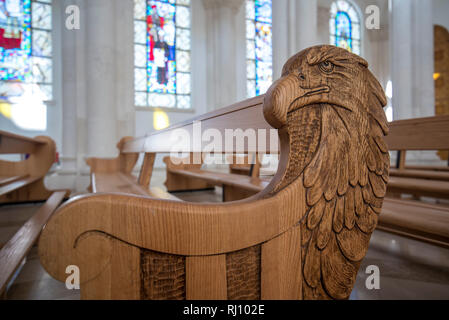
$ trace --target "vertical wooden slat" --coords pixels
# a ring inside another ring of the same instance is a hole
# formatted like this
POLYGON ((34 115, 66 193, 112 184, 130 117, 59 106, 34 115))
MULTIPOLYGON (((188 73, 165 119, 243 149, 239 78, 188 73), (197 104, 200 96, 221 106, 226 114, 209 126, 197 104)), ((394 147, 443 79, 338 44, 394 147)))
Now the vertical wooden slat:
MULTIPOLYGON (((261 165, 259 159, 259 154, 254 153, 253 155, 252 153, 252 159, 250 172, 250 176, 254 178, 258 178, 260 174, 260 167, 261 165)), ((248 156, 248 159, 250 159, 250 156, 248 156)))
POLYGON ((115 300, 136 300, 140 299, 140 249, 118 240, 113 240, 112 251, 111 268, 111 298, 115 300))
POLYGON ((220 300, 227 299, 226 268, 226 255, 221 255, 194 257, 186 257, 186 296, 187 300, 220 300))
POLYGON ((142 186, 148 188, 149 186, 152 174, 153 167, 155 159, 155 153, 145 153, 143 163, 140 171, 138 183, 142 186))
POLYGON ((302 291, 301 252, 300 248, 301 238, 299 225, 298 225, 276 238, 269 241, 262 245, 261 280, 261 298, 265 300, 285 299, 286 300, 301 299, 302 295, 302 291))
POLYGON ((406 150, 399 150, 397 156, 397 168, 400 169, 405 169, 406 154, 406 150))

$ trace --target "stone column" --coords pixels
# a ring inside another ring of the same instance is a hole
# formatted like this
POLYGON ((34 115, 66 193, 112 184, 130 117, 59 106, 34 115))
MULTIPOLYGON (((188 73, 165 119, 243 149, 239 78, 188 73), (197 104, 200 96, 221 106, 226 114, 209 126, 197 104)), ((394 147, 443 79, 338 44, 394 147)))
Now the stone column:
POLYGON ((115 69, 116 63, 115 18, 115 5, 109 0, 88 0, 86 3, 86 24, 87 29, 86 44, 86 73, 87 95, 87 131, 88 135, 87 144, 87 148, 88 156, 110 157, 117 154, 115 145, 117 141, 116 118, 117 120, 116 107, 116 98, 115 69))
POLYGON ((280 78, 282 66, 290 56, 308 47, 318 44, 317 27, 317 19, 318 9, 317 0, 277 0, 272 2, 273 18, 273 69, 274 79, 280 78))
POLYGON ((393 87, 393 96, 392 100, 394 120, 430 116, 434 115, 434 91, 433 68, 434 63, 433 54, 433 34, 432 11, 432 1, 408 0, 396 0, 391 2, 390 36, 391 60, 391 75, 393 87))
MULTIPOLYGON (((317 19, 318 9, 317 0, 295 0, 296 8, 295 7, 296 17, 293 18, 296 20, 296 51, 300 51, 311 46, 318 44, 317 29, 317 19)), ((324 23, 328 23, 326 20, 324 23)))
MULTIPOLYGON (((393 0, 391 4, 390 28, 391 68, 391 74, 393 93, 392 102, 394 120, 433 116, 435 112, 434 82, 433 78, 434 64, 432 5, 433 1, 407 0, 393 0)), ((434 151, 407 152, 407 163, 413 164, 417 163, 421 164, 436 165, 442 164, 434 151)))
POLYGON ((62 113, 62 146, 60 158, 62 167, 60 177, 64 182, 64 187, 79 190, 80 181, 80 163, 84 162, 83 160, 85 140, 83 138, 86 133, 85 126, 85 114, 85 95, 83 89, 85 81, 84 54, 84 42, 86 29, 84 25, 84 7, 80 0, 62 0, 59 9, 61 37, 61 72, 62 76, 61 87, 62 113), (65 11, 67 7, 73 5, 77 6, 80 11, 81 28, 70 30, 66 28, 65 19, 68 17, 65 11))
POLYGON ((237 79, 238 75, 237 68, 237 49, 239 45, 244 45, 236 42, 238 32, 245 32, 245 23, 244 16, 237 14, 244 3, 244 0, 202 0, 206 15, 207 34, 206 38, 207 48, 207 79, 207 90, 204 91, 207 95, 207 110, 209 111, 235 103, 238 99, 237 88, 237 79))
POLYGON ((289 35, 289 18, 288 14, 289 10, 290 0, 276 0, 272 2, 272 36, 273 58, 273 80, 278 79, 281 75, 283 65, 287 60, 293 51, 291 47, 292 44, 289 35))
POLYGON ((135 116, 134 93, 134 0, 115 0, 115 4, 116 8, 115 12, 116 16, 114 20, 115 22, 115 39, 116 43, 115 47, 116 53, 115 66, 116 99, 117 121, 117 131, 118 139, 124 136, 133 136, 135 133, 135 116))

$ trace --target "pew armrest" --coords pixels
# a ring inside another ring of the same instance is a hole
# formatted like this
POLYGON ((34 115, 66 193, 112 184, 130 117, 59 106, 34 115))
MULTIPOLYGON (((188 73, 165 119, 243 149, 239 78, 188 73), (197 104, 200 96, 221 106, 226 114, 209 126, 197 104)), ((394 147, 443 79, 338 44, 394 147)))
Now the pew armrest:
POLYGON ((126 265, 132 266, 130 255, 137 257, 148 250, 173 256, 193 257, 217 255, 234 252, 261 244, 280 235, 295 226, 305 213, 305 206, 300 208, 289 200, 286 193, 280 193, 270 198, 248 202, 244 201, 232 204, 199 204, 162 200, 122 194, 99 194, 75 197, 59 208, 45 228, 40 238, 39 253, 42 264, 49 274, 63 282, 67 277, 66 268, 71 265, 79 266, 81 276, 81 285, 88 283, 94 279, 100 279, 111 266, 118 265, 113 263, 116 259, 124 259, 126 265))

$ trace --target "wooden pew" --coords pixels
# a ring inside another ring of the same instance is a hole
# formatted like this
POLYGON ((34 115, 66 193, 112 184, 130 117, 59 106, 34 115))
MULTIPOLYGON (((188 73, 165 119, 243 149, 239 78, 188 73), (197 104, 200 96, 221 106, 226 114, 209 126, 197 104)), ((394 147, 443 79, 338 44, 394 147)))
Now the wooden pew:
POLYGON ((234 174, 238 174, 248 176, 255 178, 258 178, 260 173, 261 163, 260 159, 258 159, 264 155, 251 154, 253 155, 248 155, 243 157, 235 155, 229 156, 227 160, 230 164, 229 165, 229 173, 234 174))
MULTIPOLYGON (((391 131, 387 139, 390 151, 399 150, 398 165, 390 170, 390 177, 388 185, 388 192, 393 195, 405 193, 414 195, 417 199, 421 196, 449 199, 449 172, 445 172, 444 167, 406 166, 405 161, 406 150, 436 150, 449 148, 449 116, 438 116, 434 117, 395 121, 389 124, 391 131)), ((263 190, 266 184, 257 179, 241 178, 216 172, 200 170, 196 168, 191 172, 187 170, 179 170, 174 166, 167 165, 167 176, 174 174, 182 176, 184 180, 193 179, 197 181, 215 181, 214 185, 226 187, 224 199, 228 201, 235 201, 255 194, 263 190)))
POLYGON ((6 293, 7 287, 15 273, 38 238, 42 229, 50 217, 57 207, 62 201, 66 195, 66 191, 55 191, 49 198, 39 209, 19 230, 0 250, 0 296, 6 293))
MULTIPOLYGON (((264 97, 257 97, 207 114, 145 137, 127 140, 121 148, 122 155, 130 156, 138 152, 146 155, 137 183, 150 181, 152 159, 155 153, 170 153, 178 138, 173 136, 175 131, 184 130, 184 135, 192 136, 194 125, 201 121, 202 129, 214 128, 223 135, 225 129, 278 129, 281 147, 279 171, 263 192, 249 199, 228 203, 192 203, 159 199, 150 196, 110 192, 77 197, 60 207, 47 224, 40 238, 39 251, 41 262, 50 275, 61 281, 66 281, 66 266, 75 264, 80 270, 81 299, 347 299, 352 290, 360 263, 367 252, 370 236, 376 225, 386 187, 389 157, 383 141, 387 126, 382 107, 387 103, 381 86, 368 70, 366 61, 348 51, 331 46, 316 46, 303 51, 289 60, 284 67, 283 77, 274 83, 264 97), (377 140, 380 152, 373 155, 376 162, 371 171, 360 152, 371 152, 354 144, 353 138, 377 140), (338 75, 332 76, 334 63, 338 63, 338 75), (360 108, 361 103, 370 108, 360 108)), ((270 149, 270 141, 264 137, 247 142, 242 151, 220 141, 204 142, 202 146, 214 144, 215 152, 230 153, 248 153, 264 144, 270 149)), ((187 152, 200 152, 191 144, 187 152)), ((114 192, 118 186, 111 185, 114 192)))
POLYGON ((400 194, 405 193, 412 194, 417 198, 424 196, 449 199, 449 172, 437 170, 424 170, 417 166, 413 168, 407 167, 405 159, 407 150, 444 150, 449 148, 449 116, 436 116, 432 117, 393 121, 390 125, 390 133, 387 139, 388 147, 390 151, 398 151, 397 167, 391 170, 391 176, 388 185, 388 191, 393 194, 400 194))
POLYGON ((141 170, 141 174, 138 178, 134 177, 131 173, 137 162, 139 154, 142 150, 137 149, 133 152, 124 152, 123 149, 128 141, 132 141, 132 137, 124 137, 117 145, 119 152, 118 157, 110 159, 98 158, 88 158, 85 162, 89 165, 91 172, 91 183, 89 187, 89 191, 94 193, 101 192, 116 192, 140 195, 144 195, 166 199, 177 200, 177 198, 159 188, 155 187, 150 189, 149 188, 155 157, 155 153, 145 153, 141 170))
POLYGON ((8 285, 38 237, 43 227, 56 208, 70 192, 66 190, 57 191, 53 192, 45 188, 44 179, 46 174, 54 162, 56 149, 54 141, 50 138, 44 136, 33 138, 24 137, 0 130, 0 154, 16 154, 27 155, 25 160, 16 162, 0 160, 0 204, 47 200, 41 207, 0 250, 0 296, 5 294, 8 285))
MULTIPOLYGON (((223 188, 223 202, 234 201, 244 199, 261 191, 267 187, 272 178, 259 178, 260 167, 260 163, 257 159, 254 164, 249 163, 248 156, 241 159, 243 163, 235 163, 238 156, 228 156, 228 162, 232 162, 229 167, 230 173, 202 169, 200 164, 176 164, 171 161, 171 157, 165 157, 164 160, 167 174, 165 184, 169 192, 190 191, 199 191, 212 188, 218 186, 223 188)), ((175 158, 177 162, 181 162, 181 159, 175 158)))
POLYGON ((193 176, 189 176, 182 174, 182 172, 192 170, 200 170, 202 166, 203 162, 201 156, 199 163, 194 163, 195 154, 191 153, 188 158, 189 160, 184 163, 180 157, 179 163, 174 163, 170 161, 170 157, 164 157, 163 160, 166 166, 166 178, 165 185, 168 192, 192 191, 207 190, 214 189, 215 184, 211 184, 207 181, 203 179, 199 179, 193 176))
MULTIPOLYGON (((41 136, 34 138, 30 138, 3 131, 0 131, 0 154, 19 154, 26 155, 28 159, 21 161, 10 161, 0 160, 0 204, 23 202, 44 201, 49 198, 53 191, 47 190, 44 184, 44 180, 45 176, 55 160, 56 148, 54 141, 50 137, 41 136)), ((69 193, 67 190, 67 197, 69 193)))

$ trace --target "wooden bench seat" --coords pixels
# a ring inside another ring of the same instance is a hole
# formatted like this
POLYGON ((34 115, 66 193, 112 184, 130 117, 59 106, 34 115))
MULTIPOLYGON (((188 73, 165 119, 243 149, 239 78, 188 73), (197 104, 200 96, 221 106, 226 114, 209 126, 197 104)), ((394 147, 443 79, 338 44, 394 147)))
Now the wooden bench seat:
POLYGON ((6 183, 5 181, 0 187, 0 196, 6 196, 12 192, 20 189, 24 187, 28 186, 41 179, 43 177, 35 176, 36 177, 25 176, 19 177, 21 176, 14 176, 16 177, 11 177, 5 179, 6 183))
POLYGON ((390 171, 390 176, 399 177, 413 178, 424 179, 434 180, 449 181, 449 172, 433 170, 415 169, 410 169, 406 168, 401 170, 395 168, 391 168, 390 171))
POLYGON ((445 167, 441 166, 434 166, 416 165, 407 165, 406 163, 405 168, 405 169, 418 170, 434 171, 439 172, 449 172, 449 166, 445 167))
POLYGON ((132 194, 148 196, 163 199, 173 200, 177 201, 180 200, 176 197, 158 187, 154 187, 147 189, 142 186, 138 184, 137 178, 129 174, 124 173, 120 172, 114 173, 92 173, 91 181, 92 181, 92 193, 103 192, 112 192, 132 194))
POLYGON ((390 232, 404 236, 427 242, 444 247, 449 248, 449 208, 445 207, 428 204, 419 201, 385 198, 377 229, 390 232))
POLYGON ((23 179, 27 177, 26 175, 21 175, 23 176, 18 175, 20 176, 0 176, 0 187, 4 185, 11 184, 9 183, 15 182, 19 180, 23 179))
POLYGON ((19 230, 0 250, 0 296, 5 292, 9 283, 22 262, 40 235, 42 229, 55 210, 62 201, 66 195, 66 191, 58 191, 53 193, 43 205, 39 209, 19 230))
MULTIPOLYGON (((55 143, 51 138, 43 136, 32 138, 22 136, 0 130, 0 154, 19 154, 24 156, 25 160, 19 161, 12 161, 0 160, 0 204, 33 201, 44 201, 49 198, 53 191, 47 190, 44 184, 44 178, 48 171, 55 161, 56 149, 55 143)), ((67 196, 71 193, 66 190, 67 196)))
POLYGON ((271 180, 271 178, 264 178, 252 177, 244 175, 220 172, 212 171, 201 169, 171 169, 170 171, 173 175, 177 175, 185 177, 204 181, 211 185, 223 187, 223 201, 227 202, 230 201, 234 201, 246 198, 261 191, 267 187, 271 180))
POLYGON ((418 196, 424 196, 436 198, 442 198, 449 199, 449 181, 434 180, 413 178, 398 177, 394 176, 390 177, 387 188, 388 192, 394 193, 405 194, 410 194, 418 196))
POLYGON ((119 143, 120 155, 115 159, 88 159, 94 181, 90 189, 103 192, 76 197, 57 210, 44 229, 40 239, 39 252, 41 263, 52 277, 65 282, 67 265, 77 265, 80 270, 82 299, 321 299, 347 299, 354 285, 360 264, 365 255, 381 209, 388 171, 389 156, 383 141, 388 128, 383 108, 387 102, 381 86, 368 69, 366 61, 346 50, 332 46, 317 46, 305 50, 294 56, 285 64, 282 78, 272 85, 265 96, 249 99, 140 138, 127 138, 119 143), (180 138, 190 139, 182 146, 195 156, 207 149, 214 154, 278 153, 278 139, 280 144, 280 162, 277 173, 263 191, 248 199, 226 203, 196 203, 159 199, 147 196, 109 192, 113 189, 129 189, 132 182, 148 190, 156 153, 172 153, 180 138), (226 132, 244 132, 249 129, 259 131, 254 139, 246 139, 241 147, 226 143, 226 132), (195 128, 200 122, 202 131, 214 128, 216 139, 198 142, 195 128), (134 182, 129 177, 140 153, 145 154, 138 178, 134 182), (368 156, 375 160, 377 173, 370 173, 376 191, 368 185, 368 156), (118 177, 109 190, 108 183, 99 182, 102 173, 113 173, 118 177), (377 144, 375 149, 360 148, 357 141, 377 144), (364 214, 356 215, 355 207, 365 209, 364 214), (339 69, 333 75, 333 66, 339 69))
POLYGON ((418 195, 440 197, 447 198, 447 191, 444 183, 449 181, 449 168, 424 165, 417 165, 411 166, 406 163, 406 155, 407 151, 434 150, 449 150, 449 116, 445 116, 440 116, 402 120, 398 120, 390 123, 390 134, 386 139, 388 147, 390 151, 397 151, 398 154, 395 168, 391 170, 391 176, 412 179, 410 180, 394 179, 394 184, 398 183, 398 187, 394 186, 395 192, 414 193, 418 195), (420 182, 414 179, 428 180, 420 182))

